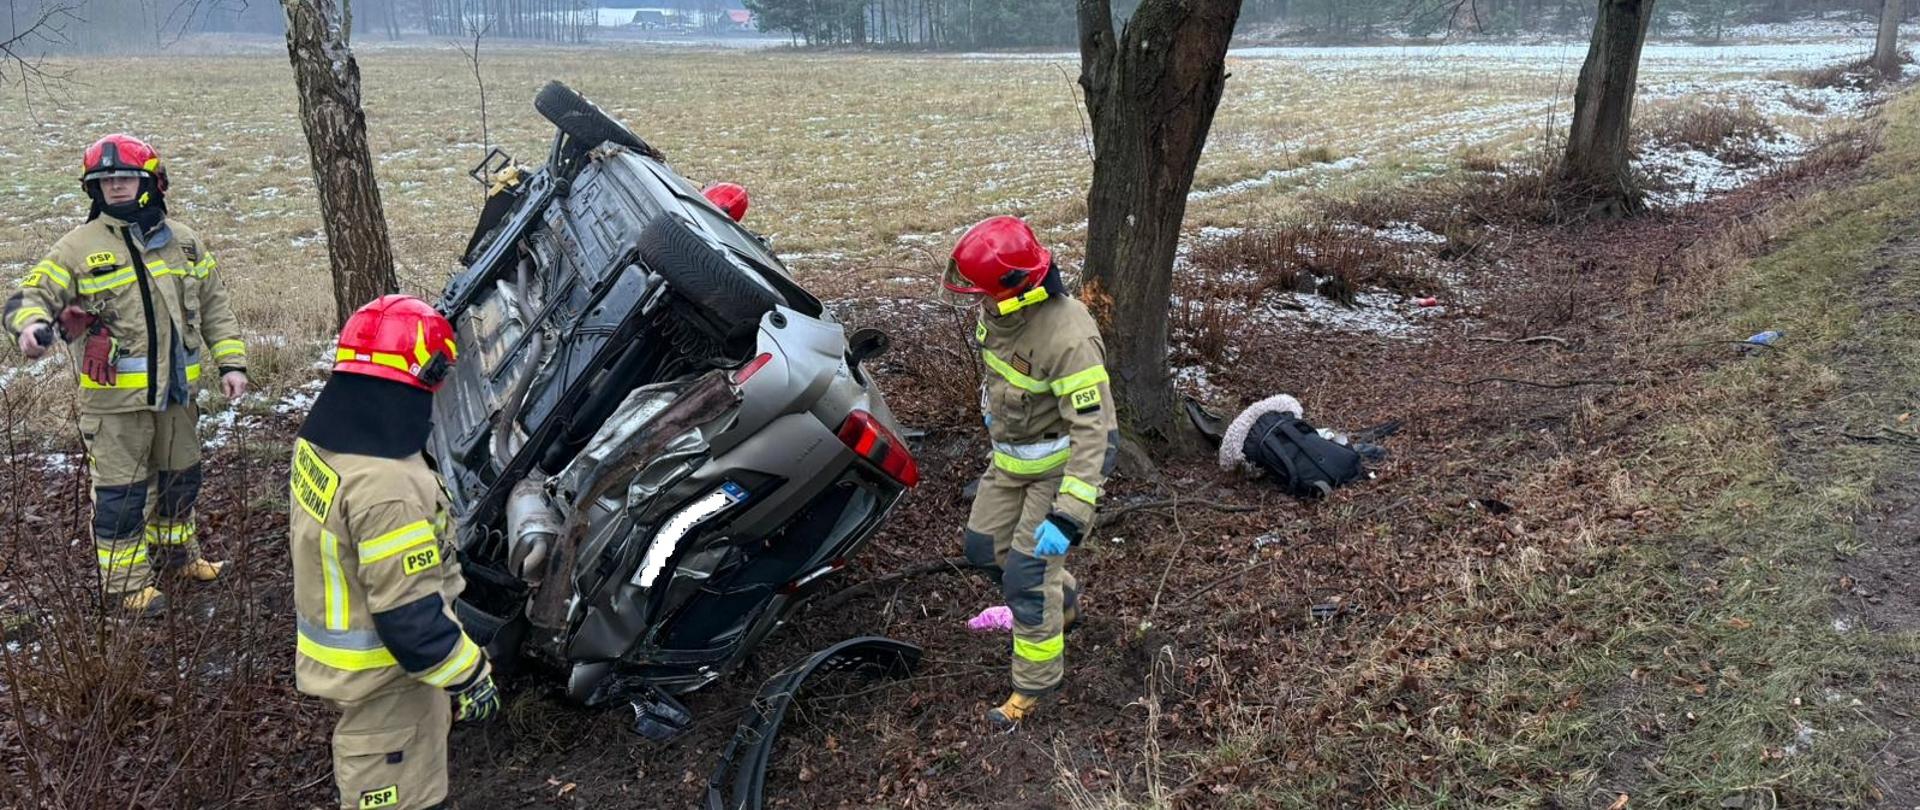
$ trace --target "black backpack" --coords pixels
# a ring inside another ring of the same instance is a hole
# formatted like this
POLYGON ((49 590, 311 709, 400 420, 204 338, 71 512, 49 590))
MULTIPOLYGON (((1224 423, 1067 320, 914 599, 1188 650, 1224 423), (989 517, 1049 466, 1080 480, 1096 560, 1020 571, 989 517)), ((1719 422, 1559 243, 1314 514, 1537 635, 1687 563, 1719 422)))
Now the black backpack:
POLYGON ((1297 498, 1318 498, 1327 495, 1335 488, 1366 476, 1361 454, 1354 449, 1319 436, 1315 427, 1289 412, 1277 412, 1261 416, 1245 441, 1245 457, 1267 471, 1277 484, 1297 498))

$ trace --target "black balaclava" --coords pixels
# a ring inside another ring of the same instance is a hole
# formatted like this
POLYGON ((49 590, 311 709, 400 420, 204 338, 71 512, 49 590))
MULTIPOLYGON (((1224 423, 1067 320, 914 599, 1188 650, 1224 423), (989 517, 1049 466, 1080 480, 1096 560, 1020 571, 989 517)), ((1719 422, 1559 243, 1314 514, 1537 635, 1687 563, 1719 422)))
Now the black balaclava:
POLYGON ((1047 290, 1049 298, 1062 298, 1068 295, 1062 275, 1056 263, 1050 264, 1049 269, 1042 282, 1042 287, 1047 290))
POLYGON ((142 176, 139 191, 133 200, 117 205, 106 204, 99 180, 86 181, 84 185, 91 202, 88 221, 93 220, 103 213, 139 227, 143 240, 152 234, 163 222, 167 213, 164 195, 152 176, 142 176))
POLYGON ((298 434, 300 438, 331 452, 396 459, 406 458, 422 451, 430 432, 433 393, 405 384, 360 374, 333 373, 320 392, 298 434))

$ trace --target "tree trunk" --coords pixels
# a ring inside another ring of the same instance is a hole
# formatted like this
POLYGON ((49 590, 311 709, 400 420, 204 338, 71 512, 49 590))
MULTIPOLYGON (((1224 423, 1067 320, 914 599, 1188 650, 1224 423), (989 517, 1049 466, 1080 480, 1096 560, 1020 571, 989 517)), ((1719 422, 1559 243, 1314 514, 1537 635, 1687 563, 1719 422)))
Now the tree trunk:
POLYGON ((1239 0, 1144 0, 1116 38, 1109 0, 1078 0, 1082 70, 1080 80, 1091 119, 1096 156, 1088 201, 1088 232, 1083 294, 1101 322, 1120 415, 1133 434, 1152 441, 1171 441, 1182 432, 1168 368, 1169 314, 1173 264, 1192 179, 1225 85, 1224 56, 1240 10, 1239 0))
POLYGON ((360 75, 349 46, 344 18, 334 0, 281 0, 287 23, 286 36, 330 255, 337 323, 342 324, 355 309, 379 296, 398 291, 387 228, 366 139, 365 121, 360 99, 360 75))
POLYGON ((1897 77, 1900 72, 1900 66, 1897 48, 1897 35, 1904 9, 1904 0, 1883 0, 1883 4, 1873 61, 1874 68, 1887 78, 1897 77))
POLYGON ((1655 0, 1600 0, 1589 52, 1580 73, 1574 99, 1573 117, 1561 175, 1570 194, 1589 205, 1589 215, 1616 217, 1639 211, 1642 199, 1633 182, 1629 162, 1630 132, 1638 67, 1655 0))

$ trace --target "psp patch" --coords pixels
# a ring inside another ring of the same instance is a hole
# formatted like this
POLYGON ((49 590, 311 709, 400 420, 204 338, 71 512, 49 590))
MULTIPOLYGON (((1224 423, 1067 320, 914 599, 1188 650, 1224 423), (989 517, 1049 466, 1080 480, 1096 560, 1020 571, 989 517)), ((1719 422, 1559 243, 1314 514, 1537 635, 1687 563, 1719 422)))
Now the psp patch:
POLYGON ((1099 387, 1091 387, 1074 393, 1070 397, 1072 405, 1076 412, 1083 414, 1099 410, 1103 400, 1099 387))
POLYGON ((90 254, 86 258, 86 262, 89 269, 112 266, 117 264, 116 255, 111 252, 98 252, 90 254))
POLYGON ((360 795, 358 803, 359 810, 373 810, 377 808, 393 807, 399 805, 399 794, 396 784, 373 790, 363 791, 360 795))
POLYGON ((403 559, 403 570, 406 575, 411 576, 430 569, 439 565, 441 561, 440 549, 436 544, 420 550, 407 553, 403 559))

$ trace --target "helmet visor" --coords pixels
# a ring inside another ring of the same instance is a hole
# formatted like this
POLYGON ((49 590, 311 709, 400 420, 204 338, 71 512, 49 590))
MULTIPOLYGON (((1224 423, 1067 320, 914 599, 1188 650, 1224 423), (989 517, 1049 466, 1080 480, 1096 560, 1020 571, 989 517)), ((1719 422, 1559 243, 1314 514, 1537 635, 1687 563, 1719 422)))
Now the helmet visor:
POLYGON ((967 295, 986 295, 992 292, 977 285, 962 274, 957 261, 950 259, 943 280, 943 286, 950 292, 967 295))

